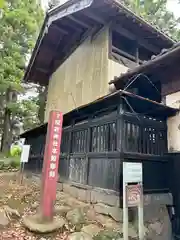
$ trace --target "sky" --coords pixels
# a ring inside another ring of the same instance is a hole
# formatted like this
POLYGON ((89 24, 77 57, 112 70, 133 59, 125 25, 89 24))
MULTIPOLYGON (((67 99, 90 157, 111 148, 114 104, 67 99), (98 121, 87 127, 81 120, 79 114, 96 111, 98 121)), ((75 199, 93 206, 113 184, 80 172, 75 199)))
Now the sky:
POLYGON ((176 17, 180 17, 180 4, 176 3, 179 1, 175 0, 169 0, 167 6, 167 7, 170 11, 174 12, 174 13, 176 17))

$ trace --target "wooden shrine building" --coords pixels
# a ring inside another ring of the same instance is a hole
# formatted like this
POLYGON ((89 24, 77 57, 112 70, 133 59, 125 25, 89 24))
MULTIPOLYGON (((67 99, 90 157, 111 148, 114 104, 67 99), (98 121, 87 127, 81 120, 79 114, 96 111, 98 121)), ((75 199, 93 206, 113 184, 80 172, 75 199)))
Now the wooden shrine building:
POLYGON ((175 42, 167 36, 136 15, 124 6, 117 0, 72 0, 51 10, 47 14, 27 69, 23 81, 38 83, 48 87, 47 99, 44 124, 21 135, 26 138, 26 143, 31 145, 30 159, 25 169, 35 173, 41 173, 42 167, 48 118, 50 110, 58 110, 64 112, 64 120, 59 169, 60 180, 84 188, 101 189, 111 195, 122 197, 122 165, 123 161, 143 162, 143 174, 144 194, 166 206, 172 205, 172 177, 170 169, 172 169, 172 158, 169 154, 169 125, 169 119, 175 119, 178 113, 178 107, 164 102, 164 92, 169 80, 162 81, 167 75, 162 71, 168 71, 166 63, 172 61, 171 71, 174 71, 172 59, 176 60, 178 55, 174 54, 174 50, 177 46, 175 42))

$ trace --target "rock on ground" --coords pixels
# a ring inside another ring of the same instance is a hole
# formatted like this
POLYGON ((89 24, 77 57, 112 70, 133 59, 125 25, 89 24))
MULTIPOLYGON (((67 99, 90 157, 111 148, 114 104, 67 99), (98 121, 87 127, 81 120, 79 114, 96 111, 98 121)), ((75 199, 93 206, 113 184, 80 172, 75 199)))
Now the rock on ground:
POLYGON ((69 206, 60 205, 56 205, 55 208, 55 213, 61 215, 61 216, 65 216, 67 213, 68 212, 72 210, 73 209, 69 206))
POLYGON ((111 239, 116 240, 123 240, 122 235, 121 233, 116 232, 108 230, 104 230, 102 231, 98 234, 98 235, 94 237, 94 240, 113 240, 111 239))
POLYGON ((108 229, 118 230, 122 230, 122 223, 118 223, 113 220, 110 218, 106 216, 99 214, 95 216, 95 220, 104 227, 108 229))
POLYGON ((77 208, 73 210, 72 210, 67 213, 66 217, 68 221, 75 225, 83 224, 85 221, 84 213, 82 209, 81 208, 77 208))
POLYGON ((129 226, 129 231, 128 229, 129 233, 129 237, 134 238, 132 239, 136 239, 138 236, 138 235, 137 231, 136 231, 134 226, 130 223, 129 226))
POLYGON ((8 225, 9 224, 9 220, 7 216, 6 215, 5 211, 4 210, 0 210, 0 227, 4 227, 8 225))
POLYGON ((119 208, 115 207, 111 207, 104 204, 99 203, 95 205, 94 208, 95 212, 101 214, 106 215, 112 217, 115 221, 119 222, 123 222, 123 211, 119 208))
POLYGON ((90 235, 92 237, 96 236, 101 230, 102 229, 98 227, 98 226, 94 224, 89 224, 91 225, 84 226, 81 230, 81 231, 86 233, 90 235))
POLYGON ((87 233, 81 232, 74 232, 76 233, 71 233, 73 234, 69 235, 67 240, 93 240, 93 238, 89 235, 87 233))

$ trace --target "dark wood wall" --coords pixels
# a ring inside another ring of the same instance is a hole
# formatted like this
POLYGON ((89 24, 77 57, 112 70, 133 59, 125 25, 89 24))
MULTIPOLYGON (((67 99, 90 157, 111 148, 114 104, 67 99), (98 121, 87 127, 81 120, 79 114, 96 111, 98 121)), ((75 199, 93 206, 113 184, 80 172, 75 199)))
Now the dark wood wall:
MULTIPOLYGON (((159 119, 154 118, 123 111, 122 106, 117 103, 117 107, 109 108, 105 105, 96 113, 92 112, 85 118, 73 119, 72 124, 64 126, 63 130, 59 169, 60 177, 63 179, 87 185, 118 191, 122 191, 122 165, 123 161, 128 161, 143 162, 144 188, 145 192, 169 192, 169 180, 168 176, 169 164, 168 157, 166 156, 167 150, 167 131, 166 122, 159 119)), ((26 169, 36 172, 41 172, 42 168, 44 149, 47 124, 42 130, 26 135, 26 143, 31 145, 30 162, 26 165, 26 169)))
POLYGON ((180 73, 176 74, 171 75, 173 76, 169 76, 169 78, 165 80, 163 79, 162 83, 161 92, 162 96, 166 96, 166 95, 174 93, 180 91, 180 73))
POLYGON ((173 200, 174 208, 173 214, 171 214, 173 231, 175 239, 179 239, 180 233, 180 172, 180 152, 175 152, 177 153, 170 153, 169 155, 170 163, 170 167, 171 171, 169 171, 170 184, 170 188, 173 196, 173 200))

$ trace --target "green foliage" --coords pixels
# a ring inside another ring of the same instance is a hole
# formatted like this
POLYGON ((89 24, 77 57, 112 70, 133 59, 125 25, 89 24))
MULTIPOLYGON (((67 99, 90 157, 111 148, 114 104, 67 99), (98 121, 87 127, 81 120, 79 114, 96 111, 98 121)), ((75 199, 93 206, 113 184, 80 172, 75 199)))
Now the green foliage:
POLYGON ((23 127, 25 131, 26 130, 36 127, 38 125, 39 125, 38 111, 39 107, 37 103, 34 98, 35 97, 29 97, 28 99, 20 100, 15 103, 10 103, 8 106, 8 107, 11 111, 13 115, 15 115, 18 120, 23 123, 23 127))
POLYGON ((13 158, 10 164, 11 168, 15 169, 19 169, 20 165, 20 156, 17 156, 13 158))
POLYGON ((10 153, 11 157, 17 157, 21 155, 22 150, 20 146, 16 145, 15 145, 11 148, 10 153))
POLYGON ((4 4, 4 0, 0 0, 0 8, 2 8, 4 4))
POLYGON ((27 63, 28 58, 34 46, 43 18, 43 12, 37 0, 5 0, 3 6, 1 10, 2 13, 0 21, 1 22, 0 27, 0 95, 5 94, 6 97, 4 106, 5 108, 5 122, 3 130, 3 152, 7 152, 11 142, 12 136, 12 125, 11 121, 16 117, 26 119, 26 123, 27 122, 33 123, 28 116, 30 115, 29 111, 36 111, 34 105, 29 102, 25 102, 17 101, 17 93, 15 100, 11 95, 12 92, 21 93, 23 92, 23 88, 21 83, 27 63))
POLYGON ((37 35, 39 28, 40 23, 41 25, 43 15, 40 6, 36 2, 36 0, 6 0, 3 6, 2 10, 3 14, 1 19, 0 32, 0 91, 3 92, 9 88, 14 90, 21 91, 22 89, 20 84, 23 76, 25 67, 27 60, 27 56, 31 51, 34 45, 37 35))
POLYGON ((14 158, 10 157, 6 158, 8 157, 3 157, 3 161, 2 158, 1 156, 0 165, 0 170, 6 171, 6 170, 8 171, 14 169, 19 169, 20 167, 20 156, 16 156, 18 157, 12 157, 14 158))
POLYGON ((50 9, 56 6, 60 3, 60 0, 49 0, 48 3, 49 9, 50 9))
POLYGON ((94 237, 94 240, 110 240, 114 239, 115 240, 122 239, 122 234, 120 234, 120 233, 107 230, 102 230, 98 235, 94 237))
POLYGON ((130 9, 153 25, 157 27, 160 30, 177 40, 180 40, 180 30, 178 29, 178 25, 180 22, 180 18, 176 19, 173 13, 167 10, 166 6, 167 4, 167 0, 123 0, 124 4, 128 6, 130 9))

